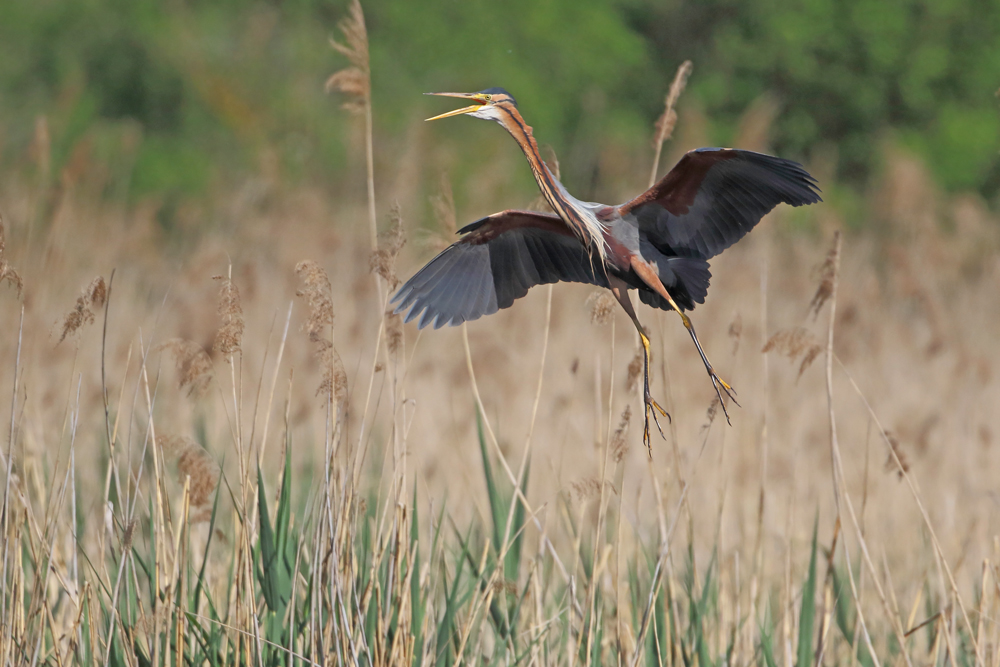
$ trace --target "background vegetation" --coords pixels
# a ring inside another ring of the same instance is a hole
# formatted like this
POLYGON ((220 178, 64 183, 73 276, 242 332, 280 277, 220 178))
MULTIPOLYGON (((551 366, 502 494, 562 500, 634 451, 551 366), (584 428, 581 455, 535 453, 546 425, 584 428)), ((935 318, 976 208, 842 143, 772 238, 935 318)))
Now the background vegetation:
MULTIPOLYGON (((737 136, 741 114, 753 103, 762 104, 773 118, 771 143, 778 152, 801 160, 832 159, 838 175, 855 188, 864 188, 878 172, 882 143, 899 142, 924 159, 941 185, 950 190, 975 190, 994 198, 1000 173, 996 73, 1000 68, 1000 5, 984 0, 946 2, 855 0, 659 2, 624 0, 473 2, 380 0, 369 4, 375 124, 387 160, 413 123, 431 108, 419 93, 448 88, 476 90, 499 84, 514 92, 541 131, 540 136, 564 157, 567 178, 580 190, 601 188, 600 145, 640 139, 660 106, 663 86, 682 60, 693 59, 697 72, 684 103, 701 109, 709 120, 705 140, 727 145, 737 136)), ((90 142, 95 156, 108 170, 108 195, 131 198, 198 196, 260 170, 266 154, 293 181, 334 186, 345 179, 350 132, 323 96, 321 82, 339 62, 335 53, 321 47, 344 7, 324 0, 277 2, 174 2, 97 0, 73 1, 5 2, 0 12, 0 110, 5 121, 1 158, 8 166, 22 156, 31 139, 34 117, 44 113, 50 122, 54 169, 60 170, 82 138, 90 142)))
POLYGON ((1000 221, 997 214, 997 9, 986 3, 701 3, 366 3, 367 34, 347 6, 312 3, 41 1, 0 3, 0 396, 0 489, 0 664, 564 665, 994 667, 1000 663, 1000 513, 996 512, 1000 384, 995 332, 1000 328, 1000 221), (463 119, 425 125, 422 119, 447 107, 419 92, 503 85, 511 90, 574 194, 618 202, 646 187, 653 156, 650 139, 674 70, 688 56, 695 64, 659 173, 686 149, 720 142, 801 158, 820 181, 827 203, 802 210, 778 209, 742 242, 714 261, 709 302, 692 313, 707 351, 742 400, 727 427, 688 335, 668 313, 639 309, 654 342, 653 393, 674 415, 649 455, 641 444, 638 343, 630 323, 607 297, 579 284, 535 289, 514 307, 466 327, 419 332, 385 311, 391 290, 478 214, 532 205, 537 193, 517 147, 495 126, 463 119))

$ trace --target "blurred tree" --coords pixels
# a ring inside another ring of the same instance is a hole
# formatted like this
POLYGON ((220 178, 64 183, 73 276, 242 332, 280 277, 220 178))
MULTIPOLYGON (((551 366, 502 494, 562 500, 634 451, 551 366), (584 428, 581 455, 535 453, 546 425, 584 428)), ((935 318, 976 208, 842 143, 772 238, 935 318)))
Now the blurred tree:
MULTIPOLYGON (((765 92, 773 95, 779 110, 772 136, 777 152, 804 160, 816 146, 836 147, 841 177, 862 185, 872 171, 881 135, 889 131, 928 159, 944 186, 990 192, 1000 180, 1000 117, 994 96, 1000 64, 1000 3, 991 0, 804 0, 791 4, 773 0, 511 0, 501 3, 478 0, 373 0, 364 3, 370 37, 377 138, 387 148, 430 107, 418 94, 443 89, 475 90, 499 84, 516 95, 544 142, 557 148, 568 184, 586 197, 596 185, 601 142, 637 145, 645 139, 678 63, 693 58, 696 69, 687 95, 699 97, 711 120, 713 141, 730 143, 742 113, 765 92)), ((353 125, 322 92, 326 77, 344 64, 326 44, 347 5, 341 0, 74 0, 11 0, 0 3, 0 161, 23 159, 39 113, 49 117, 55 171, 84 137, 95 146, 124 185, 107 188, 113 196, 174 198, 199 194, 216 180, 236 178, 275 163, 285 177, 352 185, 343 167, 353 125)), ((433 131, 465 132, 459 123, 433 131)))
POLYGON ((902 141, 925 157, 945 187, 995 193, 1000 175, 1000 112, 994 93, 1000 81, 1000 4, 993 0, 801 0, 790 3, 773 0, 704 0, 699 2, 632 0, 627 9, 631 25, 648 38, 664 63, 691 57, 697 66, 691 89, 702 98, 722 140, 751 102, 766 91, 778 96, 781 107, 773 132, 775 149, 782 154, 805 157, 811 148, 826 142, 839 151, 839 176, 860 185, 870 176, 883 134, 894 127, 902 141))

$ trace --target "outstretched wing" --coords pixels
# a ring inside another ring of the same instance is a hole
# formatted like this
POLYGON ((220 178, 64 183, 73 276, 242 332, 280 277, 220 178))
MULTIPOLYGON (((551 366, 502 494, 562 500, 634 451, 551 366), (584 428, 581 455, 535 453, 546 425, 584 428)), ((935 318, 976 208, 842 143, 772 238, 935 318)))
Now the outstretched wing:
POLYGON ((527 211, 508 210, 483 218, 458 231, 467 234, 440 253, 401 287, 392 299, 397 314, 409 309, 404 321, 408 322, 419 316, 418 328, 433 323, 434 328, 474 320, 510 306, 533 286, 563 281, 608 286, 608 281, 601 265, 556 215, 527 211))
POLYGON ((668 174, 649 190, 617 209, 623 218, 635 219, 643 236, 665 254, 710 259, 735 243, 753 228, 763 216, 780 203, 800 206, 821 201, 816 180, 796 162, 745 150, 714 148, 702 148, 687 153, 668 174))

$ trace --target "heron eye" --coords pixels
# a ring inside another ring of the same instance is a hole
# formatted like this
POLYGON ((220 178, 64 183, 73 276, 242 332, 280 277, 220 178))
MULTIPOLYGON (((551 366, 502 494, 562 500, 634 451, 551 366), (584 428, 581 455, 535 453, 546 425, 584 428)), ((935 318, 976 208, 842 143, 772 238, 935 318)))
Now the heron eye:
POLYGON ((492 100, 492 95, 488 94, 485 95, 485 100, 488 101, 492 100))

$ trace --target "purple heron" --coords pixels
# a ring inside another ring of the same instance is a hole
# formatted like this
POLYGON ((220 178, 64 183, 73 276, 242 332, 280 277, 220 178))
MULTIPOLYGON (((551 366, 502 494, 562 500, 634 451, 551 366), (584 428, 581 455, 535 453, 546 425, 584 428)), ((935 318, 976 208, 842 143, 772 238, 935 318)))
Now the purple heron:
POLYGON ((563 281, 589 284, 610 289, 636 327, 644 350, 644 443, 650 447, 650 414, 662 434, 657 415, 670 416, 649 394, 650 341, 635 312, 627 290, 636 289, 643 304, 678 313, 698 350, 728 421, 723 392, 735 402, 734 389, 717 375, 704 351, 687 312, 705 300, 711 275, 708 261, 739 240, 779 203, 800 206, 821 201, 816 180, 796 162, 745 150, 722 148, 702 148, 688 152, 657 184, 628 202, 615 206, 580 201, 571 195, 543 162, 531 129, 520 115, 514 97, 499 87, 475 93, 429 93, 468 100, 471 105, 427 119, 433 120, 460 115, 495 121, 504 127, 521 147, 543 196, 555 213, 506 209, 458 229, 461 238, 430 261, 400 288, 393 298, 396 314, 408 310, 405 322, 419 317, 418 327, 456 325, 505 309, 535 286, 563 281))

